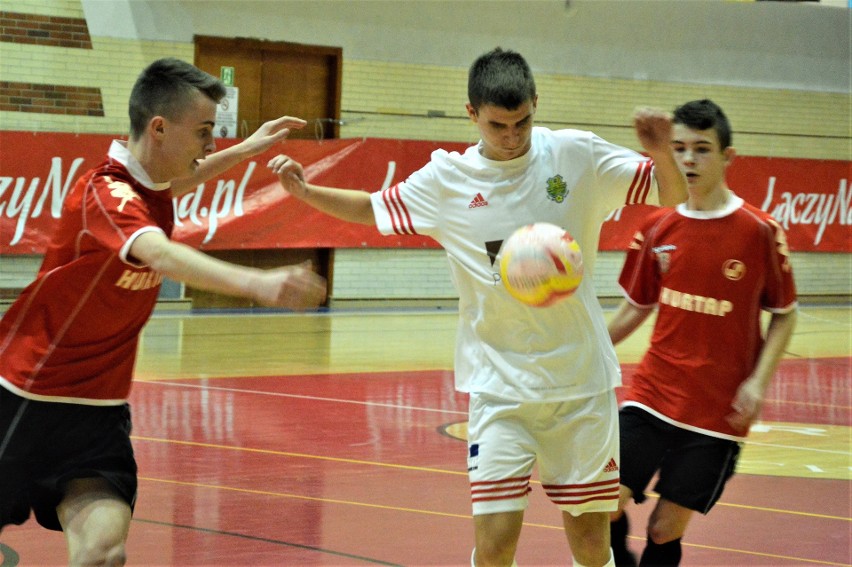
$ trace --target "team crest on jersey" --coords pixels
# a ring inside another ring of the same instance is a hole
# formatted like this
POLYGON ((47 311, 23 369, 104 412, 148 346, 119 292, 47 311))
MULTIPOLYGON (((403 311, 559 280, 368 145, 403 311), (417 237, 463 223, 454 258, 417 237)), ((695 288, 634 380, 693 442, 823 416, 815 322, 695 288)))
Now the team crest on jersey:
POLYGON ((652 250, 656 257, 660 273, 667 273, 670 267, 671 261, 671 251, 675 250, 677 246, 671 245, 663 245, 652 248, 652 250))
POLYGON ((549 199, 557 203, 562 203, 568 194, 567 185, 561 175, 557 174, 556 176, 547 179, 547 195, 549 199))
POLYGON ((138 199, 139 197, 135 191, 126 183, 119 181, 112 181, 110 177, 106 176, 105 179, 109 182, 107 186, 110 190, 110 195, 121 200, 117 208, 118 212, 123 212, 124 206, 130 201, 134 199, 138 199))
POLYGON ((735 259, 729 259, 724 262, 722 269, 723 274, 728 280, 737 281, 743 278, 746 272, 746 267, 744 263, 735 259))

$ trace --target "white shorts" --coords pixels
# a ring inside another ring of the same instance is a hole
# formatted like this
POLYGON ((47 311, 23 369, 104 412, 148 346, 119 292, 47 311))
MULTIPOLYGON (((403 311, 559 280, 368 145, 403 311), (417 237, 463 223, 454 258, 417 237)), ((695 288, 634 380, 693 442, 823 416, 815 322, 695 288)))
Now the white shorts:
POLYGON ((468 430, 468 466, 474 515, 526 510, 533 466, 537 464, 539 479, 547 495, 561 510, 577 515, 587 512, 609 512, 617 509, 619 490, 619 441, 617 403, 614 390, 598 396, 577 400, 543 403, 526 403, 507 401, 481 394, 471 394, 468 430))

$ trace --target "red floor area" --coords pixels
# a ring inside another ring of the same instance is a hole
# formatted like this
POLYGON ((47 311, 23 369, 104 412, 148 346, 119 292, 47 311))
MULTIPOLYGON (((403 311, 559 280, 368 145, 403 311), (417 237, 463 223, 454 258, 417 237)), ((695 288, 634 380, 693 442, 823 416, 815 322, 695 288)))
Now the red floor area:
MULTIPOLYGON (((464 442, 442 433, 443 426, 467 419, 467 398, 453 391, 450 371, 310 376, 287 376, 136 383, 133 397, 134 439, 140 470, 140 494, 128 545, 132 565, 465 565, 473 542, 464 442)), ((685 543, 683 565, 850 565, 850 485, 848 481, 742 475, 734 476, 720 503, 709 516, 695 518, 685 543)), ((783 362, 763 418, 769 420, 849 426, 851 417, 849 360, 821 359, 783 362)), ((557 510, 535 484, 517 558, 519 565, 571 565, 557 510)), ((0 537, 1 567, 59 565, 66 562, 62 535, 41 530, 32 520, 23 526, 8 528, 0 537)), ((632 510, 634 550, 640 548, 649 504, 632 510)))

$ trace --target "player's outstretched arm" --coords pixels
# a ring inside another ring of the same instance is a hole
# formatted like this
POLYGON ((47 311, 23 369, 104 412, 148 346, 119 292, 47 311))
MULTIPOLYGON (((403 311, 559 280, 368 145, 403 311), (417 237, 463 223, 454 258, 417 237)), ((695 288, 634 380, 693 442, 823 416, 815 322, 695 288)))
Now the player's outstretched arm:
POLYGON ((614 345, 617 344, 626 338, 642 324, 652 312, 653 308, 641 308, 625 300, 623 300, 608 324, 607 328, 611 339, 614 345))
POLYGON ((740 386, 731 405, 734 411, 725 419, 737 430, 746 432, 754 420, 758 418, 764 402, 767 389, 793 333, 797 318, 797 310, 786 313, 776 313, 772 314, 767 330, 766 339, 753 372, 740 386))
POLYGON ((171 186, 173 195, 178 196, 192 190, 200 184, 224 172, 241 162, 264 152, 285 139, 293 129, 301 129, 306 125, 306 121, 296 117, 285 116, 266 122, 250 136, 238 144, 211 154, 200 163, 193 176, 173 180, 171 186))
POLYGON ((663 206, 674 206, 685 201, 688 196, 686 178, 679 168, 671 147, 672 123, 672 114, 657 109, 642 107, 635 110, 633 120, 637 136, 644 150, 654 162, 654 174, 660 189, 660 201, 663 206))
POLYGON ((277 175, 282 186, 288 193, 325 213, 340 219, 361 224, 375 226, 376 222, 369 193, 358 190, 326 187, 310 184, 305 181, 303 168, 300 163, 285 155, 278 155, 268 162, 268 167, 277 175))
POLYGON ((317 307, 324 301, 326 294, 326 280, 312 271, 306 264, 263 270, 236 265, 216 259, 183 244, 171 241, 163 233, 152 231, 139 235, 132 244, 130 251, 132 257, 167 277, 207 291, 250 298, 265 306, 302 310, 317 307))

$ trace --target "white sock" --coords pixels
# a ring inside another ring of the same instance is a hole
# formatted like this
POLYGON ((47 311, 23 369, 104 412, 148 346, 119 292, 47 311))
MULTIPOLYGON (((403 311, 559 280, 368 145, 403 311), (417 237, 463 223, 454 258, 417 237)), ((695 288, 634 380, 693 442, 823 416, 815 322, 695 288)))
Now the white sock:
MULTIPOLYGON (((602 567, 615 567, 614 556, 611 548, 610 550, 610 556, 609 561, 602 567)), ((575 558, 571 558, 573 559, 573 567, 587 567, 582 564, 578 562, 575 558)))

